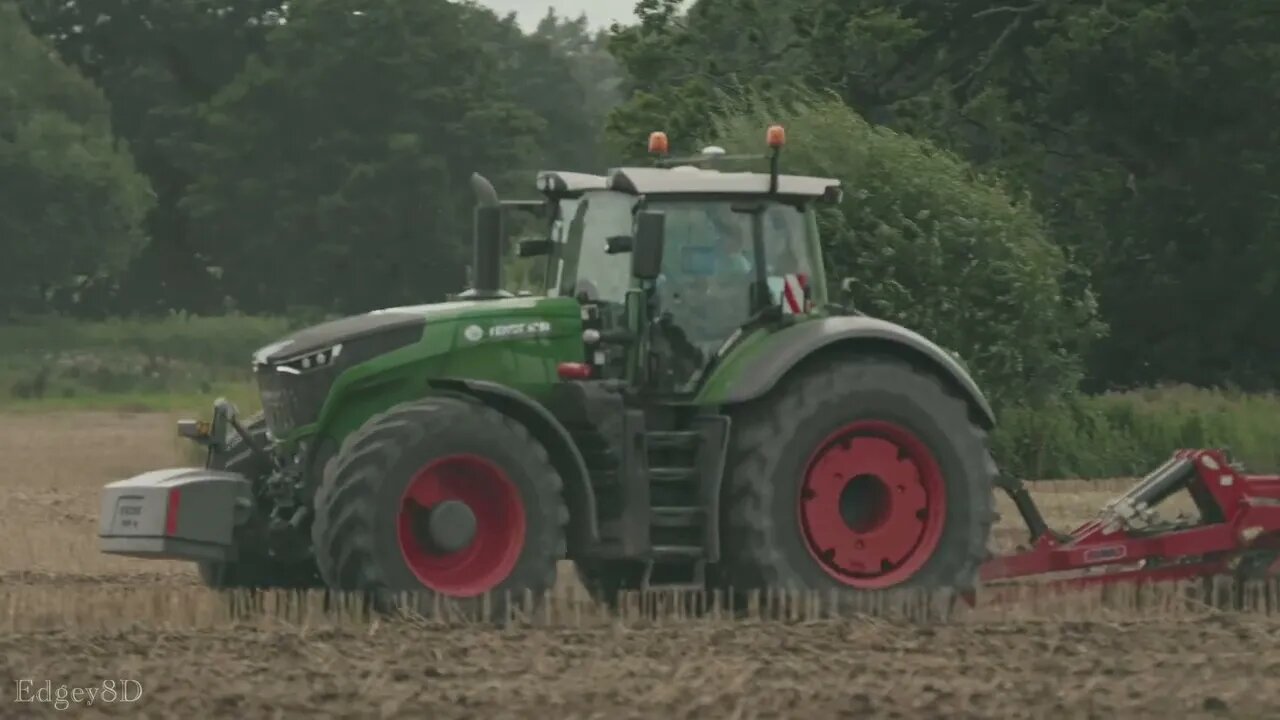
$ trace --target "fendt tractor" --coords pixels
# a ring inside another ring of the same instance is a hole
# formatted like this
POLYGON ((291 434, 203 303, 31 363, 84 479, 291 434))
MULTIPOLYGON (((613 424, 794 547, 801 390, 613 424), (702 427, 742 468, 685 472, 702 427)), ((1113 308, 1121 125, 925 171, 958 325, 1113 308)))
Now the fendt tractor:
POLYGON ((1142 561, 1138 574, 1206 573, 1249 553, 1254 569, 1271 564, 1279 509, 1248 503, 1248 494, 1280 498, 1278 478, 1244 476, 1220 451, 1183 451, 1073 535, 1050 532, 1021 484, 1000 476, 987 443, 996 420, 988 402, 956 356, 914 332, 845 307, 830 298, 816 217, 817 205, 842 201, 838 180, 780 174, 784 130, 772 126, 766 155, 730 156, 716 146, 688 159, 669 158, 663 132, 650 137, 654 166, 616 168, 604 176, 559 172, 537 174, 542 201, 502 201, 483 177, 471 178, 477 195, 472 288, 446 302, 376 311, 304 329, 257 351, 251 359, 264 412, 243 420, 229 402, 215 402, 211 421, 180 421, 179 434, 208 447, 206 467, 159 470, 107 485, 102 501, 100 548, 110 554, 196 562, 204 582, 216 588, 325 588, 374 594, 458 598, 541 596, 555 584, 559 561, 573 560, 588 591, 607 603, 621 591, 669 588, 873 591, 895 588, 950 589, 969 596, 978 582, 1142 561), (544 292, 520 296, 501 290, 501 267, 513 212, 531 213, 545 221, 546 235, 518 241, 517 256, 546 259, 544 292), (1031 533, 1031 549, 1005 558, 987 556, 997 486, 1011 495, 1031 533), (1201 523, 1153 535, 1135 521, 1151 521, 1154 505, 1178 489, 1189 489, 1204 511, 1201 523), (728 172, 723 163, 768 161, 768 172, 728 172), (1245 550, 1235 531, 1258 527, 1245 550))

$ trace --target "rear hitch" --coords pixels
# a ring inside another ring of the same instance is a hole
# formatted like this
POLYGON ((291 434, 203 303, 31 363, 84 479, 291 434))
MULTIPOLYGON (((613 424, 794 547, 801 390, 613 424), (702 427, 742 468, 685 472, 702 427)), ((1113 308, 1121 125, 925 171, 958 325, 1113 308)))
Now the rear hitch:
POLYGON ((1001 474, 995 483, 1013 502, 1029 531, 1031 545, 1037 543, 1042 537, 1049 536, 1060 542, 1066 541, 1068 536, 1054 531, 1049 527, 1037 505, 1021 479, 1001 474))

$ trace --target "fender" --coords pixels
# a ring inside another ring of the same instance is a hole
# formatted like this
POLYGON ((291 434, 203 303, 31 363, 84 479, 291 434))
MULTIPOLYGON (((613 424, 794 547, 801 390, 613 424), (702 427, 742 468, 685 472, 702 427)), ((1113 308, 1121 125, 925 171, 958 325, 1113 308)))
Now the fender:
POLYGON ((923 336, 902 326, 886 321, 863 316, 835 316, 801 322, 770 336, 762 349, 743 359, 740 368, 720 403, 735 404, 759 398, 771 390, 785 375, 802 361, 817 352, 837 345, 890 347, 925 362, 953 384, 981 415, 988 431, 996 425, 995 415, 987 399, 965 368, 954 356, 923 336))
POLYGON ((547 450, 552 464, 563 480, 565 497, 570 509, 569 532, 572 537, 568 547, 582 550, 592 547, 600 541, 595 498, 585 461, 568 431, 548 409, 527 395, 509 387, 494 382, 460 379, 434 379, 429 381, 430 386, 436 389, 468 395, 520 422, 547 450))

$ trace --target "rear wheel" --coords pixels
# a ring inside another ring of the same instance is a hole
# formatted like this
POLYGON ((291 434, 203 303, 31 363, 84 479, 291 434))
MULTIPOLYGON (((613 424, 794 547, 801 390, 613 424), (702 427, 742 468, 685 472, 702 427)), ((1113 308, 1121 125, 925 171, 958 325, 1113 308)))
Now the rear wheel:
POLYGON ((480 403, 455 397, 434 397, 398 406, 373 418, 345 441, 338 455, 328 465, 317 493, 313 541, 323 579, 333 589, 371 593, 383 609, 392 608, 396 594, 411 593, 418 601, 436 598, 477 599, 489 594, 493 609, 501 610, 507 597, 518 601, 526 592, 538 599, 555 584, 557 562, 565 556, 565 525, 569 516, 561 494, 561 480, 549 461, 546 451, 521 424, 480 403))
POLYGON ((974 586, 994 518, 994 482, 998 473, 983 429, 972 420, 966 401, 948 391, 938 378, 893 357, 828 358, 809 365, 785 381, 774 393, 735 414, 730 470, 725 487, 723 580, 735 589, 834 589, 866 591, 911 587, 969 590, 974 586))
MULTIPOLYGON (((255 551, 251 548, 240 548, 240 556, 233 562, 201 561, 196 563, 199 576, 206 586, 217 589, 308 589, 324 587, 313 559, 284 561, 255 551)), ((245 445, 238 433, 232 431, 224 452, 224 469, 255 480, 264 476, 271 471, 271 465, 245 445)), ((264 416, 260 413, 249 418, 243 424, 253 438, 260 443, 266 444, 267 434, 264 416)))

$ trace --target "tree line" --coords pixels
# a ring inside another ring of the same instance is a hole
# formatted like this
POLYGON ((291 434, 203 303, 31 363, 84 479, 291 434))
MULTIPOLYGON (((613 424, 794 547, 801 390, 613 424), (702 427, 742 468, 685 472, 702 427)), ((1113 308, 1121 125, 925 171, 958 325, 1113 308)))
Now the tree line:
POLYGON ((508 195, 529 195, 536 168, 595 171, 642 156, 648 132, 664 128, 679 152, 717 141, 748 151, 754 125, 780 118, 793 123, 794 170, 836 173, 850 188, 847 202, 822 218, 834 272, 853 277, 857 305, 938 335, 1009 392, 1096 390, 1175 382, 1273 390, 1280 375, 1280 136, 1280 12, 1265 0, 1030 0, 1005 6, 968 0, 639 0, 634 21, 595 33, 586 20, 547 15, 532 33, 476 4, 428 0, 309 0, 104 0, 90 5, 53 0, 2 0, 0 9, 0 210, 0 314, 56 312, 86 317, 168 312, 355 312, 392 304, 440 299, 463 285, 469 234, 469 172, 485 172, 508 195))

